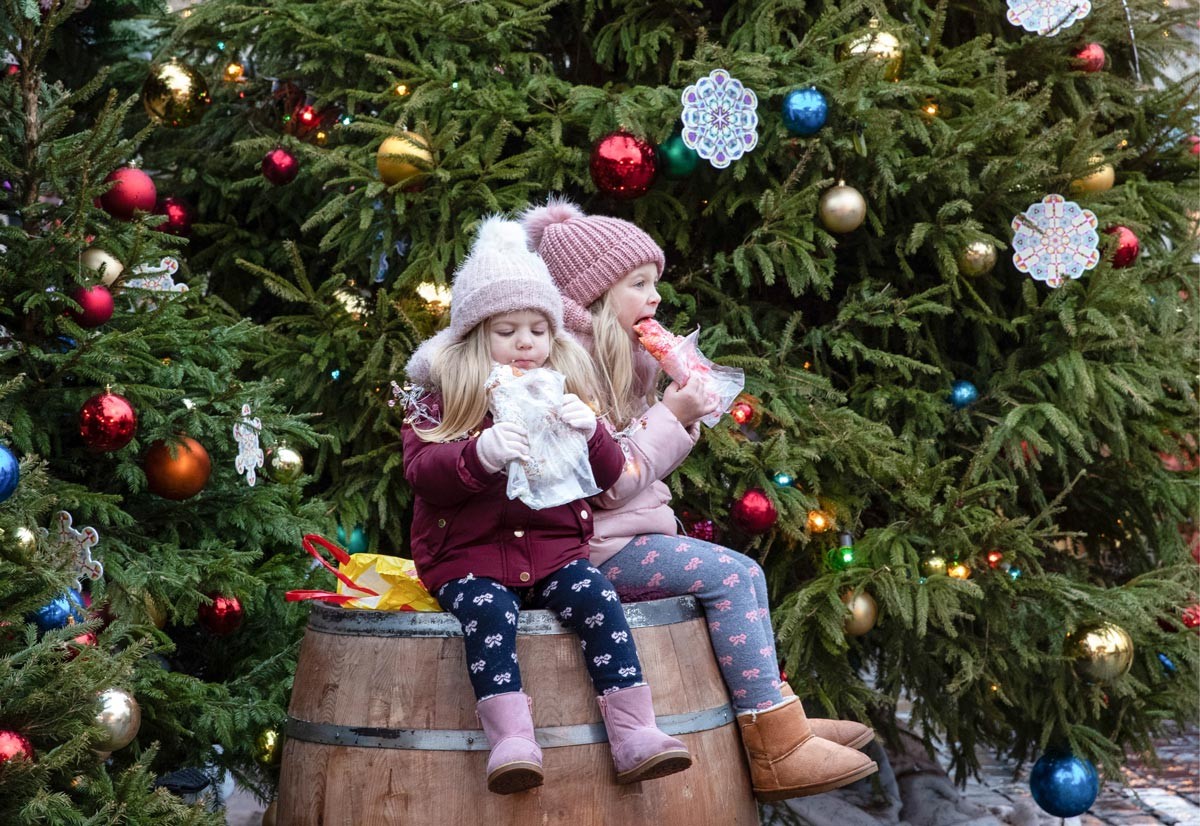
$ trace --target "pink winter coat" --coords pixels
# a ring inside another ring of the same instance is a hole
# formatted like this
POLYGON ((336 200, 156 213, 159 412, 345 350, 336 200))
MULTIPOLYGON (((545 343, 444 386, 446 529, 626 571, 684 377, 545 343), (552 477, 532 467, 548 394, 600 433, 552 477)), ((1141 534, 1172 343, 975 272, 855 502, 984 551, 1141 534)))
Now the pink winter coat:
MULTIPOLYGON (((420 579, 434 595, 445 582, 471 574, 492 578, 510 587, 528 587, 573 560, 586 558, 592 530, 592 507, 584 500, 535 511, 519 501, 506 498, 507 477, 502 473, 488 473, 477 459, 477 438, 442 443, 422 441, 407 423, 402 428, 405 477, 415 492, 411 539, 413 557, 420 579)), ((607 427, 600 423, 588 443, 589 459, 597 486, 610 486, 620 473, 623 456, 607 427)), ((435 418, 440 412, 437 397, 429 397, 425 400, 435 418)), ((493 424, 489 413, 480 430, 493 424)))
MULTIPOLYGON (((698 426, 687 430, 661 401, 641 413, 624 432, 616 435, 626 460, 620 476, 612 486, 589 500, 595 508, 590 558, 592 566, 600 566, 617 553, 636 536, 644 534, 676 535, 678 530, 669 489, 662 480, 677 468, 689 454, 699 436, 698 426)), ((637 355, 636 369, 644 390, 653 387, 658 371, 657 363, 643 351, 637 355)), ((591 353, 591 337, 575 333, 579 343, 591 353)))

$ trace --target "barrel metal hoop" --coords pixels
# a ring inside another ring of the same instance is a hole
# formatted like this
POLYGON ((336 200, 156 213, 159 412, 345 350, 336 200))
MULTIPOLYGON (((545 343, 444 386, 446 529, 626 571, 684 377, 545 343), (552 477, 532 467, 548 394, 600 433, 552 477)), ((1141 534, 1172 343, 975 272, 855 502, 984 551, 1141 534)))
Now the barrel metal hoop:
MULTIPOLYGON (((402 729, 347 726, 301 720, 288 716, 286 728, 287 736, 295 740, 325 745, 433 751, 486 751, 489 747, 483 730, 433 729, 402 729)), ((730 703, 723 706, 697 711, 656 717, 659 728, 670 735, 682 735, 719 728, 734 721, 734 711, 730 703)), ((537 728, 534 735, 541 748, 565 747, 607 742, 606 732, 602 723, 537 728)))
MULTIPOLYGON (((308 629, 327 634, 355 636, 404 637, 462 637, 461 625, 453 614, 441 612, 409 612, 350 609, 314 603, 310 615, 308 629)), ((629 603, 622 605, 630 627, 635 628, 668 625, 686 621, 703 616, 702 608, 693 596, 686 595, 663 599, 629 603)), ((574 633, 561 623, 553 612, 546 610, 527 610, 520 613, 518 635, 557 635, 574 633)))

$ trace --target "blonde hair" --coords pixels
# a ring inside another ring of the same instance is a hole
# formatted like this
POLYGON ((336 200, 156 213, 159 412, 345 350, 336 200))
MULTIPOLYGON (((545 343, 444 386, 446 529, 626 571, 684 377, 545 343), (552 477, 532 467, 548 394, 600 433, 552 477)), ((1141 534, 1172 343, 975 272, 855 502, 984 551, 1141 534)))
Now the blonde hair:
MULTIPOLYGON (((430 429, 413 428, 416 435, 425 442, 445 442, 461 437, 482 423, 488 411, 488 400, 484 385, 494 366, 488 338, 492 316, 475 327, 461 340, 445 347, 433 356, 430 367, 431 383, 441 396, 441 423, 430 429)), ((595 408, 599 397, 597 380, 591 357, 583 348, 566 335, 551 338, 548 357, 544 365, 565 376, 565 389, 595 408)))
POLYGON ((627 333, 618 320, 613 291, 609 290, 588 308, 592 317, 593 338, 592 343, 594 365, 599 389, 599 403, 605 417, 618 431, 625 429, 643 406, 652 406, 658 401, 653 380, 647 388, 641 387, 634 363, 634 351, 627 333))

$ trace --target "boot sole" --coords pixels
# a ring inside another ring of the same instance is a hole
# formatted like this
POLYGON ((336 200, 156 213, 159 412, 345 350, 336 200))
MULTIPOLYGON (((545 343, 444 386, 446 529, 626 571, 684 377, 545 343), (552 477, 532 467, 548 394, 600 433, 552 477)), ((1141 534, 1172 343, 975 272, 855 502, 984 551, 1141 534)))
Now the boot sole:
POLYGON ((834 779, 822 783, 783 789, 764 791, 754 790, 755 797, 761 802, 771 802, 788 799, 816 795, 854 783, 877 772, 879 767, 873 760, 870 765, 853 771, 834 779))
POLYGON ((488 776, 487 787, 489 791, 497 794, 504 795, 516 793, 540 786, 544 783, 544 776, 541 767, 534 763, 522 761, 506 764, 496 769, 488 776))
POLYGON ((851 741, 846 743, 845 746, 853 749, 860 750, 865 746, 875 740, 876 735, 874 731, 868 731, 851 741))
POLYGON ((693 764, 689 753, 685 750, 671 750, 652 756, 636 767, 617 774, 617 784, 627 784, 655 779, 686 770, 693 764))

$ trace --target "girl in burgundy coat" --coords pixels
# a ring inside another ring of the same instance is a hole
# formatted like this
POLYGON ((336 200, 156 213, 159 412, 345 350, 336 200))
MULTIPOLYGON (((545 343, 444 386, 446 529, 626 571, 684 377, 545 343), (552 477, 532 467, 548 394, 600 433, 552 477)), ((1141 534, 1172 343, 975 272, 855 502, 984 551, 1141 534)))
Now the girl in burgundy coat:
POLYGON ((530 459, 528 433, 513 422, 492 423, 484 384, 495 363, 527 371, 547 366, 564 375, 568 392, 557 415, 587 438, 588 459, 596 485, 603 489, 618 479, 625 458, 611 435, 577 393, 593 399, 590 361, 580 348, 562 334, 562 302, 541 259, 526 250, 523 230, 516 224, 491 217, 482 223, 476 242, 453 281, 450 326, 423 344, 408 363, 408 377, 423 393, 409 409, 402 432, 405 476, 415 493, 412 545, 414 560, 423 583, 461 623, 478 714, 491 749, 487 766, 488 789, 503 795, 542 785, 542 754, 536 742, 529 698, 523 691, 516 650, 517 624, 521 607, 551 609, 579 635, 611 745, 619 783, 637 782, 685 770, 692 762, 685 745, 657 729, 650 696, 630 630, 613 585, 588 562, 592 507, 584 500, 537 510, 507 496, 504 469, 511 461, 530 459))

